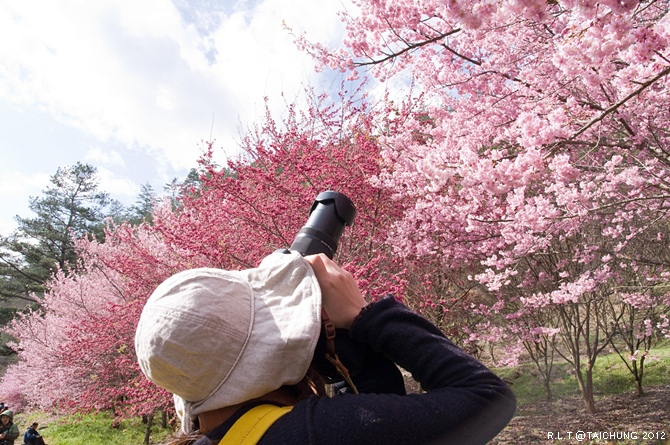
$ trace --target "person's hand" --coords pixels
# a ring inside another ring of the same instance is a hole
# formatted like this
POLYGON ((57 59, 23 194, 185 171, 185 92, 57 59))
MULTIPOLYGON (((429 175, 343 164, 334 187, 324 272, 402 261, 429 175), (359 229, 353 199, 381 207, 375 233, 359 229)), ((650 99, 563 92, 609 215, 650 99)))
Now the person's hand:
POLYGON ((354 319, 360 311, 367 303, 359 290, 356 282, 351 274, 340 267, 333 261, 324 254, 318 254, 305 257, 312 267, 314 271, 320 286, 322 294, 323 307, 336 328, 340 328, 349 329, 354 319))

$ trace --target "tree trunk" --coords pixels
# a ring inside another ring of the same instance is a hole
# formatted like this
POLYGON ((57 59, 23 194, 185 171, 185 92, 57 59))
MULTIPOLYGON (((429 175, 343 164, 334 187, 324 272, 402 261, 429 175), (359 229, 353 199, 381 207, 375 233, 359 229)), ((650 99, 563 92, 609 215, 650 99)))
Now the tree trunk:
POLYGON ((147 420, 145 434, 143 444, 149 445, 152 426, 153 424, 154 414, 153 412, 148 415, 147 416, 147 420))
POLYGON ((593 394, 593 379, 592 370, 591 366, 587 366, 587 368, 585 371, 585 375, 578 369, 576 369, 577 373, 577 378, 579 386, 587 411, 592 414, 596 412, 594 395, 593 394))
POLYGON ((644 396, 643 383, 644 368, 644 364, 645 356, 643 355, 639 360, 640 364, 638 368, 636 361, 633 361, 633 373, 635 381, 636 388, 637 394, 640 397, 644 396))
POLYGON ((545 399, 547 402, 551 402, 553 398, 552 392, 549 379, 545 378, 544 381, 544 385, 545 399))
POLYGON ((590 363, 587 367, 585 374, 586 374, 585 391, 583 395, 587 411, 592 414, 596 412, 594 395, 593 392, 593 369, 590 363))

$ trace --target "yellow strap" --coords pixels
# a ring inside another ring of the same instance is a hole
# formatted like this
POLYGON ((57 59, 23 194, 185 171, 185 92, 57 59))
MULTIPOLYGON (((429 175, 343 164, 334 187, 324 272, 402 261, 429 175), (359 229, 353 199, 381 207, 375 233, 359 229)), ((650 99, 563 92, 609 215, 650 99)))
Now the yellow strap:
POLYGON ((276 420, 291 410, 293 406, 288 406, 280 407, 275 405, 263 404, 255 407, 249 410, 236 421, 219 443, 219 445, 255 445, 276 420))

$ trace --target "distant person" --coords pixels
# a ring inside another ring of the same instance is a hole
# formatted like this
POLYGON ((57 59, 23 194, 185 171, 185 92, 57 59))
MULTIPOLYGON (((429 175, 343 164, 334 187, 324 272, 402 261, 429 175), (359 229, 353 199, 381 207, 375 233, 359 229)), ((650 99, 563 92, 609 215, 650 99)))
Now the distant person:
POLYGON ((19 430, 17 425, 13 423, 13 412, 9 410, 4 410, 0 415, 0 445, 14 445, 14 441, 19 435, 19 430))
POLYGON ((24 445, 46 445, 42 437, 37 430, 39 426, 38 422, 34 422, 31 426, 28 427, 24 433, 24 445))
POLYGON ((4 402, 0 402, 0 413, 1 413, 7 409, 8 409, 8 407, 4 402))

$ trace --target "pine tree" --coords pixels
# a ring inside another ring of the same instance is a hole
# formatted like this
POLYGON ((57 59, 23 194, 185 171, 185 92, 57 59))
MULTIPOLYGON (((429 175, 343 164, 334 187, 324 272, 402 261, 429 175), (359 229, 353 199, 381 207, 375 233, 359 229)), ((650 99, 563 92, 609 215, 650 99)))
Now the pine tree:
POLYGON ((91 236, 101 241, 104 237, 105 210, 110 206, 118 211, 118 205, 105 193, 98 190, 97 169, 89 164, 76 163, 76 165, 59 168, 50 180, 50 184, 43 192, 42 196, 30 198, 30 208, 37 216, 30 218, 17 217, 18 227, 10 236, 0 239, 0 297, 4 299, 18 299, 35 301, 34 295, 40 296, 44 290, 44 285, 57 270, 66 270, 76 267, 77 256, 72 241, 74 237, 91 236))

